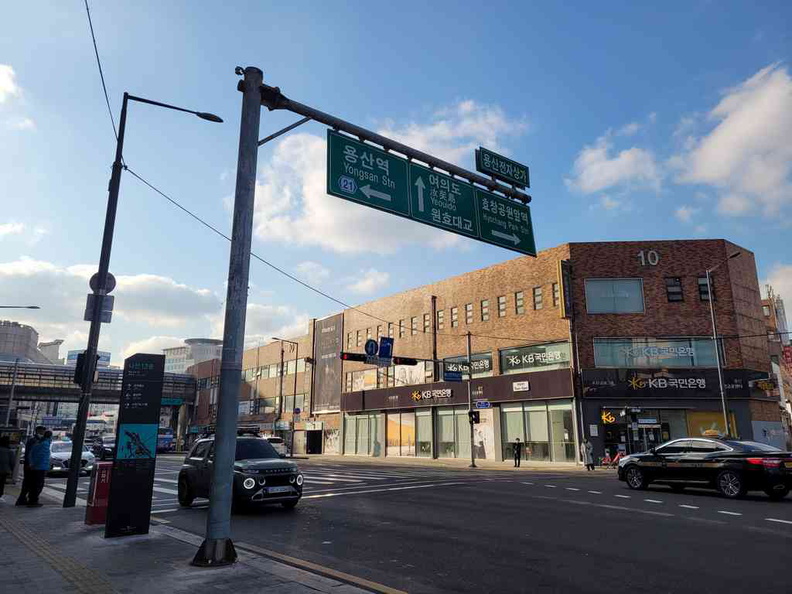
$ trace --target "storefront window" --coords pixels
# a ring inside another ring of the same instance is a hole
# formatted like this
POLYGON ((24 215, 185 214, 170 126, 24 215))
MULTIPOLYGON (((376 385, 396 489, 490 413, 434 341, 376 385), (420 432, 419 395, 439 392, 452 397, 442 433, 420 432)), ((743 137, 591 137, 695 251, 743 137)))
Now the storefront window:
POLYGON ((517 437, 524 443, 523 458, 527 460, 542 461, 573 462, 576 458, 572 406, 570 401, 550 402, 536 402, 515 404, 501 407, 501 427, 503 454, 506 459, 512 458, 512 448, 517 437))
POLYGON ((671 368, 716 367, 717 363, 712 338, 659 338, 644 337, 626 339, 594 338, 595 367, 630 368, 671 368))
POLYGON ((438 457, 443 458, 451 458, 455 457, 455 441, 454 436, 455 432, 454 421, 454 412, 453 408, 447 407, 437 409, 437 433, 438 457))
POLYGON ((431 409, 422 410, 416 411, 416 441, 417 455, 420 457, 432 457, 432 413, 431 409))
POLYGON ((356 416, 350 415, 345 415, 345 424, 344 431, 345 429, 344 440, 344 453, 348 455, 352 455, 356 453, 356 416))
POLYGON ((456 458, 469 459, 471 455, 470 450, 470 423, 467 408, 457 408, 455 412, 456 438, 457 451, 456 458))
POLYGON ((503 374, 508 374, 557 369, 570 367, 570 347, 568 342, 556 342, 552 343, 500 350, 500 356, 501 370, 503 374))
POLYGON ((504 406, 501 407, 501 428, 504 459, 509 459, 513 457, 512 446, 518 437, 523 442, 525 439, 523 421, 523 409, 521 403, 520 405, 504 406))
POLYGON ((543 403, 539 404, 525 404, 524 419, 526 432, 525 441, 526 443, 524 455, 527 460, 544 461, 550 460, 550 453, 546 405, 543 403))
POLYGON ((415 441, 416 437, 415 432, 415 426, 416 420, 414 411, 407 413, 401 413, 400 434, 401 432, 401 456, 415 456, 415 441))
POLYGON ((356 453, 359 455, 366 455, 370 454, 369 447, 369 418, 365 415, 359 415, 357 422, 357 438, 356 453))
POLYGON ((387 442, 386 456, 400 456, 400 413, 387 413, 386 438, 387 442))
POLYGON ((560 461, 573 462, 576 460, 574 439, 574 430, 573 423, 572 408, 570 403, 549 404, 549 411, 552 440, 552 448, 553 460, 557 462, 560 461))

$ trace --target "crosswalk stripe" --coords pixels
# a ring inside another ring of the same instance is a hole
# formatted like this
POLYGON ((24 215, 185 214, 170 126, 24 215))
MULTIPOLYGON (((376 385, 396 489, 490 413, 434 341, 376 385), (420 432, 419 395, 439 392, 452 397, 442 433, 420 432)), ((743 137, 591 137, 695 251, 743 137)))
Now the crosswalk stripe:
POLYGON ((176 484, 179 482, 176 480, 170 479, 166 479, 155 477, 155 481, 176 484))
POLYGON ((173 489, 168 489, 161 487, 154 486, 153 489, 156 492, 165 493, 175 495, 179 494, 178 493, 178 491, 173 489))

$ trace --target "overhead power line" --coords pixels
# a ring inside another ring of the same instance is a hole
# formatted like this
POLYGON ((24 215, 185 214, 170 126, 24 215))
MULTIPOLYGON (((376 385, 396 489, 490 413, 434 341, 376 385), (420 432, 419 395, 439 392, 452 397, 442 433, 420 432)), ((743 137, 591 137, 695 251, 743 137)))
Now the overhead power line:
POLYGON ((109 98, 102 67, 101 61, 98 50, 88 2, 88 0, 85 0, 85 6, 89 24, 90 31, 95 52, 96 60, 101 80, 104 95, 113 130, 116 141, 118 138, 118 134, 112 110, 110 104, 109 98))

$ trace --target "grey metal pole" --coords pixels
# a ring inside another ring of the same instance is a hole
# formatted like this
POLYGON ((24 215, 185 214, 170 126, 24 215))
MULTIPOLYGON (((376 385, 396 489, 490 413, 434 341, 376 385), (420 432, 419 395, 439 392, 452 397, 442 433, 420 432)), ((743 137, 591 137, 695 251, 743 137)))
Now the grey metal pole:
POLYGON ((471 342, 471 334, 469 330, 467 333, 467 354, 468 374, 467 387, 469 420, 470 424, 470 442, 471 468, 476 468, 475 459, 474 432, 474 425, 472 415, 470 414, 473 410, 472 391, 472 366, 471 353, 472 349, 471 342))
POLYGON ((63 503, 64 508, 75 506, 82 455, 82 450, 90 404, 94 375, 96 369, 98 344, 101 327, 101 317, 103 301, 106 291, 110 260, 123 164, 122 158, 129 94, 124 93, 118 133, 115 158, 112 168, 99 265, 97 289, 94 293, 94 307, 91 318, 88 342, 84 357, 84 374, 81 385, 81 394, 75 427, 72 437, 73 446, 69 463, 67 483, 63 503))
POLYGON ((279 382, 279 393, 278 412, 277 419, 280 420, 281 419, 284 407, 283 406, 283 401, 284 397, 283 390, 284 364, 284 356, 283 341, 279 339, 280 341, 280 359, 279 382))
POLYGON ((297 380, 297 369, 299 350, 299 343, 295 342, 295 369, 293 385, 293 395, 292 416, 290 438, 289 457, 293 457, 294 435, 295 425, 294 416, 294 412, 296 400, 297 380))
POLYGON ((263 79, 263 71, 254 67, 247 67, 238 88, 243 94, 231 247, 230 253, 220 381, 210 500, 205 538, 191 564, 201 566, 218 566, 234 563, 238 557, 231 539, 231 515, 239 392, 241 388, 241 373, 249 278, 250 253, 252 238, 260 111, 260 89, 263 79))
POLYGON ((10 417, 11 411, 14 401, 15 391, 18 373, 19 359, 20 358, 16 358, 13 370, 12 379, 8 403, 8 407, 6 413, 4 426, 9 426, 10 422, 10 417))
POLYGON ((715 348, 717 369, 722 407, 722 410, 727 437, 731 437, 731 430, 728 413, 728 403, 724 385, 721 356, 718 341, 716 319, 714 308, 712 287, 711 284, 711 269, 706 269, 707 288, 713 334, 713 343, 715 348))
POLYGON ((437 297, 432 294, 431 299, 432 332, 432 338, 433 378, 433 382, 439 381, 439 365, 437 361, 438 357, 437 346, 437 297))

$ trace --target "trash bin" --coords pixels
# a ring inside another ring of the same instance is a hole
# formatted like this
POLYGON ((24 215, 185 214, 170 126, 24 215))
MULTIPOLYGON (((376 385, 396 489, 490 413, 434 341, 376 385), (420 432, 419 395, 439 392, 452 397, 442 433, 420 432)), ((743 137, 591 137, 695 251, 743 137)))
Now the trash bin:
POLYGON ((101 524, 105 524, 109 497, 111 474, 113 462, 96 462, 93 467, 86 508, 85 523, 90 525, 101 524))

